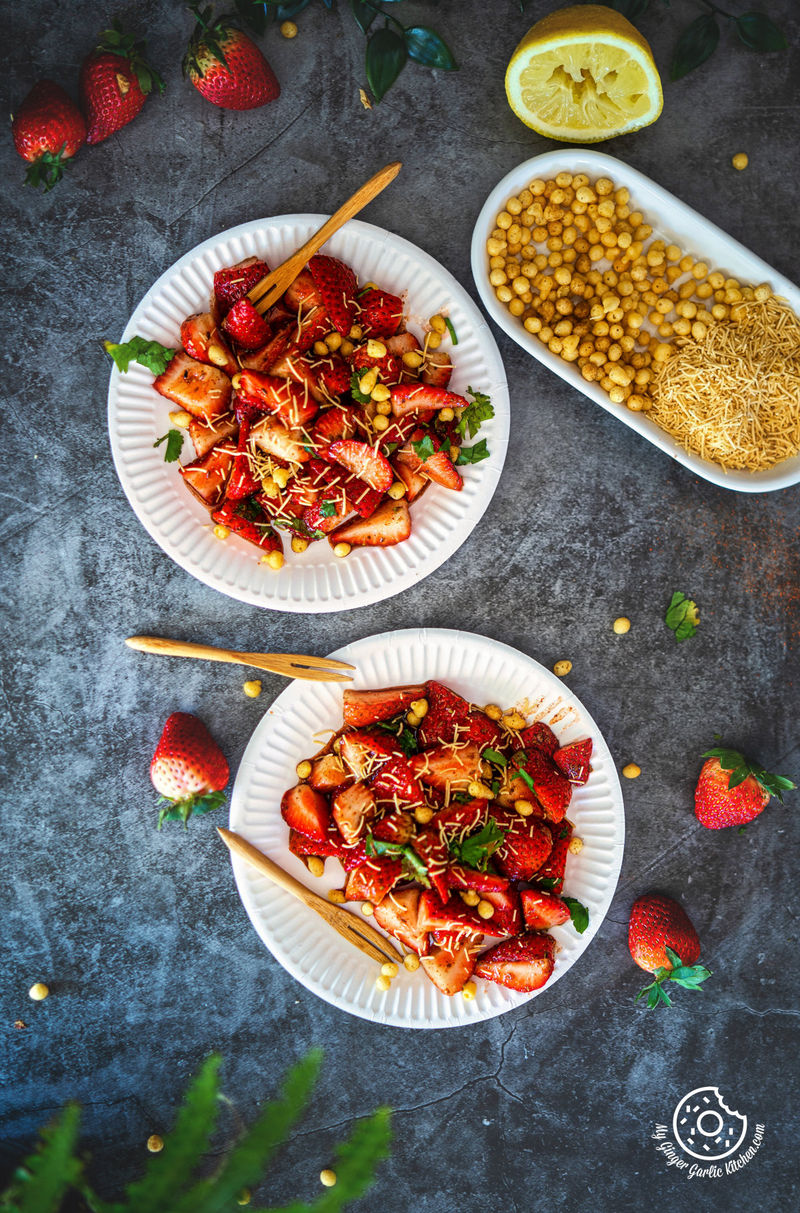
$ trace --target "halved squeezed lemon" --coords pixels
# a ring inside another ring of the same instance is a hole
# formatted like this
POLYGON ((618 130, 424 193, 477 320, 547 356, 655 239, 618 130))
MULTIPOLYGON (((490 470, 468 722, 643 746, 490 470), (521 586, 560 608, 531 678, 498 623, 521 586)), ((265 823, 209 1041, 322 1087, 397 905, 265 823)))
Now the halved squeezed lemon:
POLYGON ((517 46, 509 63, 504 84, 510 106, 524 123, 546 137, 569 142, 597 142, 649 125, 659 117, 663 103, 661 81, 648 43, 627 19, 609 7, 589 4, 563 8, 536 22, 517 46))

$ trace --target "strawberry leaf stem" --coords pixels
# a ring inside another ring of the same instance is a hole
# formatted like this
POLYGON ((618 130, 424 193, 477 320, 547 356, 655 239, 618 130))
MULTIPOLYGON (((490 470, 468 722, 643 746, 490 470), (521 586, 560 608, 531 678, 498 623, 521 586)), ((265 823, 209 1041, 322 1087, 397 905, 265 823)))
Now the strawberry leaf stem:
POLYGON ((191 816, 199 816, 218 809, 225 801, 225 793, 220 791, 198 794, 179 801, 172 801, 164 797, 159 798, 157 805, 166 802, 166 807, 161 808, 159 812, 157 828, 160 831, 165 821, 182 821, 186 830, 188 821, 191 816))
POLYGON ((783 804, 783 792, 793 790, 797 785, 789 778, 768 772, 764 767, 744 756, 741 752, 725 747, 717 747, 706 752, 701 756, 705 758, 717 758, 722 769, 730 772, 728 786, 731 790, 743 783, 751 774, 770 795, 775 796, 783 804))
POLYGON ((672 1001, 664 986, 670 981, 684 988, 701 992, 701 984, 713 974, 702 965, 685 966, 676 952, 667 946, 665 951, 672 967, 660 967, 654 971, 654 981, 639 992, 635 997, 635 1002, 647 995, 647 1009, 654 1009, 660 1005, 672 1006, 672 1001))

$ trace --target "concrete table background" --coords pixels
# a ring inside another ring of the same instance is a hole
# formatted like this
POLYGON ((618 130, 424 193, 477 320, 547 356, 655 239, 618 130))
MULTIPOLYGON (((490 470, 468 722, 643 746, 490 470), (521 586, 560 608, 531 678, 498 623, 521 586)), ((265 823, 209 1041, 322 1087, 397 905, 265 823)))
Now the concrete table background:
MULTIPOLYGON (((42 75, 75 92, 80 61, 113 14, 143 35, 169 89, 120 133, 78 157, 62 185, 44 197, 21 187, 23 164, 2 141, 5 230, 2 661, 5 754, 1 1108, 4 1170, 67 1098, 80 1099, 96 1185, 111 1193, 141 1168, 147 1135, 170 1128, 179 1092, 209 1050, 225 1054, 224 1087, 245 1120, 274 1089, 287 1063, 318 1041, 327 1048, 323 1077, 311 1110, 260 1194, 263 1204, 316 1195, 318 1171, 353 1119, 385 1101, 395 1107, 395 1148, 363 1210, 642 1209, 657 1191, 670 1208, 796 1208, 797 1044, 796 808, 773 805, 744 833, 703 831, 691 812, 699 755, 719 732, 781 772, 800 774, 796 719, 800 601, 796 548, 799 492, 740 496, 697 479, 558 380, 498 332, 513 400, 511 444, 501 485, 485 518, 451 561, 413 590, 376 606, 337 615, 285 616, 239 604, 206 588, 170 562, 138 524, 113 473, 104 423, 109 368, 99 341, 117 335, 147 286, 179 256, 206 237, 254 216, 331 209, 382 162, 401 156, 404 173, 364 216, 422 245, 474 292, 468 269, 469 233, 486 193, 510 167, 550 145, 517 122, 503 100, 502 71, 521 33, 551 4, 403 4, 400 17, 428 21, 446 35, 463 69, 452 76, 409 66, 381 105, 365 112, 358 100, 364 42, 347 12, 305 11, 293 43, 271 31, 263 45, 284 86, 278 103, 242 115, 214 109, 178 77, 190 16, 167 2, 64 9, 46 0, 7 13, 3 109, 11 110, 42 75), (599 936, 569 977, 527 1007, 471 1029, 428 1033, 378 1028, 334 1010, 295 983, 260 944, 240 905, 212 817, 156 834, 147 764, 166 714, 191 709, 209 722, 235 768, 251 731, 283 684, 266 676, 260 700, 246 700, 236 668, 151 659, 125 649, 123 637, 141 631, 254 648, 325 652, 358 636, 419 623, 485 632, 542 660, 572 659, 569 683, 598 721, 621 765, 635 759, 644 773, 625 787, 628 840, 617 898, 599 936), (626 951, 626 920, 632 898, 653 886, 679 896, 698 928, 713 977, 702 996, 678 991, 672 1012, 649 1015, 631 1000, 642 982, 626 951), (667 1169, 649 1136, 687 1090, 710 1083, 767 1132, 759 1155, 738 1175, 702 1184, 667 1169), (672 591, 681 588, 698 600, 703 618, 696 638, 678 647, 661 620, 672 591), (35 979, 49 983, 52 997, 35 1006, 25 992, 35 979), (628 637, 613 636, 610 621, 623 612, 634 621, 628 637)), ((654 127, 608 145, 797 281, 800 274, 797 209, 798 52, 752 56, 727 36, 711 63, 666 91, 665 113, 654 127), (745 149, 748 171, 734 173, 729 158, 745 149)), ((664 76, 678 27, 699 11, 689 0, 643 18, 664 76)), ((792 0, 765 4, 798 46, 800 23, 792 0)))

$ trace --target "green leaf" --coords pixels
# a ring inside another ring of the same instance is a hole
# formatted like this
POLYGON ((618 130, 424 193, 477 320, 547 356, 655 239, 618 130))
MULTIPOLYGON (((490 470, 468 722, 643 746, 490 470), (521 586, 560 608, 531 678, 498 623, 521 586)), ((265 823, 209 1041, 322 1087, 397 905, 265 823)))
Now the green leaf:
POLYGON ((546 877, 534 876, 533 879, 537 887, 538 887, 546 891, 554 890, 559 881, 559 877, 546 877))
POLYGON ((787 40, 781 29, 775 25, 765 13, 755 10, 751 10, 740 16, 735 21, 736 31, 741 41, 748 49, 758 52, 776 52, 787 48, 787 40))
POLYGON ((362 32, 366 35, 376 16, 378 15, 376 10, 371 8, 362 0, 350 0, 351 9, 356 22, 362 32))
POLYGON ((372 35, 367 43, 365 68, 368 84, 377 102, 381 100, 398 77, 407 60, 407 50, 404 40, 389 28, 381 28, 372 35))
POLYGON ((681 35, 676 46, 670 69, 670 77, 674 82, 697 68, 711 56, 718 45, 720 32, 714 13, 704 13, 687 27, 681 35))
POLYGON ((358 372, 353 372, 351 376, 351 384, 350 389, 353 399, 358 403, 366 404, 370 401, 371 397, 361 392, 358 372))
POLYGON ((319 507, 319 511, 322 516, 327 518, 334 517, 337 512, 336 503, 329 501, 323 501, 319 507))
POLYGON ((75 1157, 80 1120, 80 1109, 77 1104, 68 1103, 51 1125, 40 1130, 40 1140, 34 1153, 26 1157, 16 1170, 12 1184, 0 1196, 0 1208, 8 1213, 57 1213, 67 1192, 80 1182, 83 1166, 79 1158, 75 1157))
POLYGON ((449 317, 445 317, 445 322, 450 335, 451 341, 454 346, 458 345, 458 338, 453 323, 449 317))
POLYGON ((488 748, 483 751, 482 757, 504 768, 507 766, 507 759, 499 752, 491 748, 488 748))
POLYGON ((711 971, 700 965, 688 967, 683 966, 674 970, 670 976, 670 980, 684 988, 699 990, 702 983, 708 979, 712 975, 711 971))
POLYGON ((680 957, 673 949, 668 946, 665 946, 665 951, 666 955, 674 969, 682 966, 682 962, 680 957))
POLYGON ((668 628, 673 631, 677 642, 694 636, 700 619, 697 604, 680 591, 673 592, 673 594, 665 615, 665 622, 668 628))
POLYGON ((471 438, 476 435, 484 421, 494 417, 495 412, 488 395, 480 392, 476 392, 469 386, 466 394, 472 397, 472 402, 464 409, 458 422, 458 432, 462 437, 467 435, 471 438))
POLYGON ((791 779, 768 772, 759 764, 745 757, 741 752, 725 747, 718 747, 701 754, 705 758, 717 758, 722 769, 731 772, 728 783, 728 788, 733 789, 743 783, 748 776, 752 775, 764 789, 783 803, 783 791, 792 790, 797 786, 791 779))
POLYGON ((531 791, 535 792, 535 785, 533 780, 526 770, 521 767, 516 767, 516 774, 523 779, 531 791))
POLYGON ((153 443, 154 448, 159 447, 162 443, 166 442, 164 457, 164 461, 168 463, 174 462, 178 460, 182 451, 184 436, 180 430, 172 428, 164 435, 153 443))
POLYGON ((415 26, 406 29, 404 34, 405 42, 409 57, 416 62, 424 66, 446 70, 458 70, 458 66, 448 46, 438 33, 432 29, 422 26, 415 26))
POLYGON ((235 8, 246 27, 259 37, 266 32, 268 22, 268 6, 255 0, 235 0, 235 8))
POLYGON ((432 437, 429 435, 425 435, 422 440, 412 442, 412 447, 419 458, 424 461, 433 456, 436 452, 432 437))
POLYGON ((419 880, 427 886, 427 866, 414 849, 408 842, 404 844, 378 839, 368 832, 365 842, 365 853, 370 857, 386 855, 402 858, 410 869, 412 878, 419 880))
POLYGON ((491 856, 503 843, 507 832, 500 827, 494 818, 489 818, 486 824, 480 831, 459 841, 450 841, 449 846, 451 854, 459 861, 470 867, 483 871, 487 870, 488 861, 491 856))
POLYGON ((633 23, 647 11, 650 0, 609 0, 610 6, 620 13, 633 23))
POLYGON ((117 344, 107 341, 103 341, 104 348, 121 372, 127 372, 131 362, 135 361, 146 367, 155 375, 163 373, 177 351, 163 346, 155 341, 150 341, 135 335, 129 342, 117 344))
POLYGON ((200 816, 220 808, 225 801, 226 797, 224 791, 217 791, 199 795, 192 796, 177 802, 168 802, 169 807, 162 808, 159 813, 157 828, 160 832, 165 821, 182 821, 186 829, 190 816, 200 816))
POLYGON ((419 747, 416 736, 407 723, 404 716, 399 716, 390 721, 379 722, 377 727, 392 734, 396 739, 399 746, 408 757, 418 753, 419 747))
POLYGON ((477 443, 470 447, 461 447, 459 456, 456 460, 457 465, 473 464, 481 461, 489 457, 490 453, 487 447, 486 439, 482 439, 477 443))
POLYGON ((316 1048, 291 1068, 284 1081, 279 1096, 267 1104, 254 1124, 246 1132, 224 1161, 215 1175, 197 1183, 170 1207, 170 1213, 229 1213, 237 1196, 243 1187, 253 1186, 260 1181, 274 1153, 290 1134, 292 1128, 307 1106, 318 1076, 322 1054, 316 1048))
POLYGON ((587 928, 589 924, 589 913, 587 908, 575 898, 562 896, 562 899, 569 908, 572 922, 578 934, 582 934, 587 928))

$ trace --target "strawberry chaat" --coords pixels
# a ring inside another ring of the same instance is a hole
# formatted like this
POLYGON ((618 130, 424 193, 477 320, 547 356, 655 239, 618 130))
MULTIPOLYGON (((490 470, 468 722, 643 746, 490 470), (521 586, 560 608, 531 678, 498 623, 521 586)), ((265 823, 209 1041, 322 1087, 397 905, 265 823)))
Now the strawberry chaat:
POLYGON ((154 388, 172 404, 170 431, 155 445, 165 442, 165 460, 177 462, 187 435, 196 456, 178 468, 188 489, 209 509, 215 535, 223 540, 232 532, 262 548, 262 562, 277 570, 283 563, 283 532, 291 536, 291 550, 302 553, 314 541, 327 539, 337 556, 345 556, 356 546, 390 546, 409 538, 413 524, 409 507, 432 482, 458 493, 464 485, 460 468, 488 457, 486 439, 467 445, 494 411, 487 395, 469 388, 465 396, 447 390, 454 366, 446 343, 457 344, 457 335, 448 317, 431 316, 420 341, 407 328, 403 300, 371 283, 359 284, 353 269, 334 257, 316 254, 277 303, 262 315, 249 296, 270 267, 255 256, 216 272, 210 310, 190 316, 181 324, 181 350, 172 350, 137 336, 121 346, 106 342, 106 349, 122 371, 135 359, 156 373, 154 388))
POLYGON ((545 722, 528 723, 518 711, 503 712, 496 704, 478 708, 440 682, 363 691, 344 690, 343 726, 316 756, 297 765, 299 783, 284 794, 281 811, 289 830, 289 847, 315 875, 322 875, 326 858, 338 859, 346 875, 344 887, 328 893, 335 902, 354 902, 406 948, 405 967, 413 971, 420 966, 443 994, 475 997, 473 975, 524 993, 541 988, 553 973, 557 944, 547 928, 571 921, 580 932, 589 923, 586 908, 563 893, 567 856, 583 847, 566 815, 574 787, 589 779, 592 742, 587 738, 563 746, 545 722))

